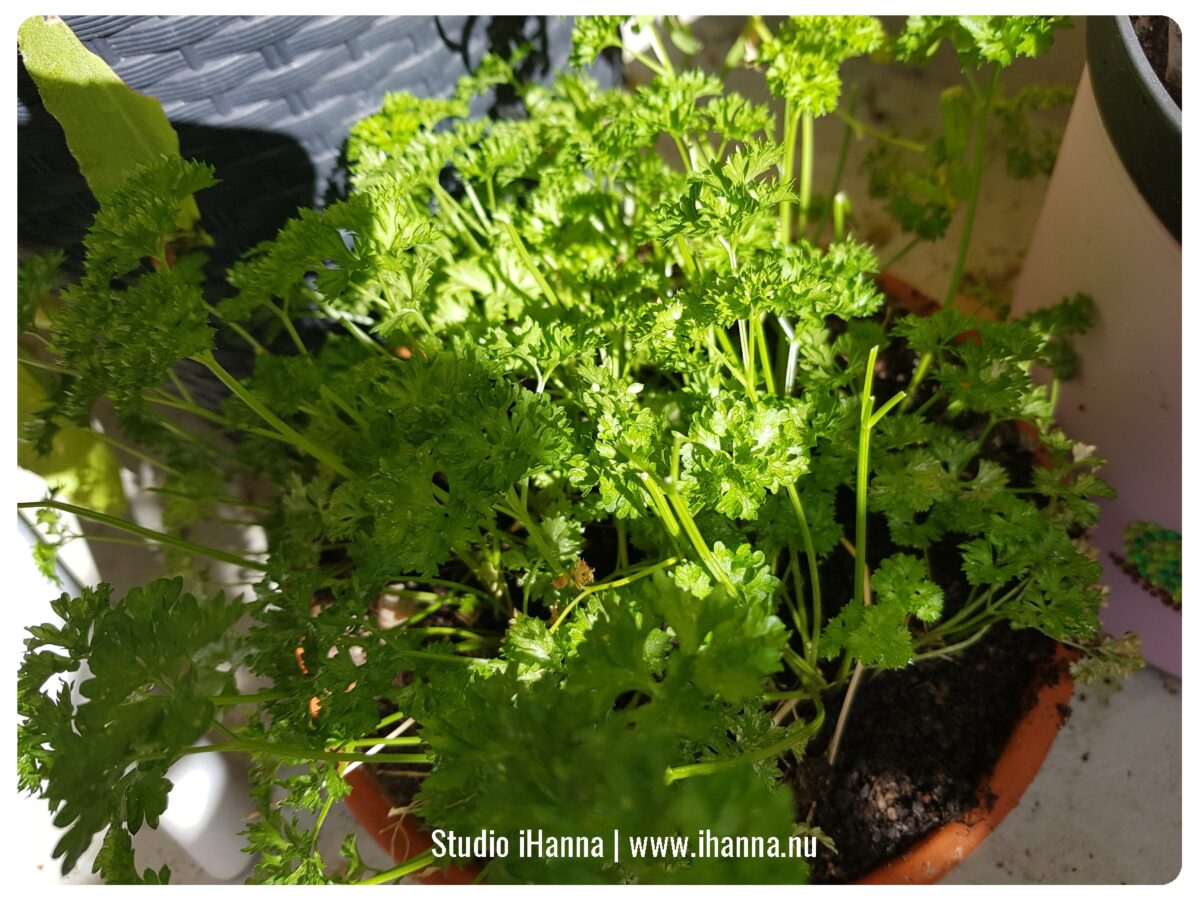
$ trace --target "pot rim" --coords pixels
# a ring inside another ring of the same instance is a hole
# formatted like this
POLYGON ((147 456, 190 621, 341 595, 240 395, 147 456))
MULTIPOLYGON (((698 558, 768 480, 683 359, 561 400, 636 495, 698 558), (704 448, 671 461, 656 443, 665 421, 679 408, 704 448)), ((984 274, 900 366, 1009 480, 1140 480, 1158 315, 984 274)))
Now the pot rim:
MULTIPOLYGON (((1064 720, 1062 709, 1070 701, 1074 688, 1067 664, 1079 655, 1059 644, 1052 660, 1035 674, 1029 687, 1036 689, 1036 702, 1018 719, 991 772, 983 778, 978 791, 979 803, 962 818, 930 831, 909 848, 856 881, 860 884, 930 884, 939 880, 974 852, 1018 803, 1040 769, 1064 720), (1046 670, 1059 672, 1056 680, 1039 683, 1046 670)), ((352 793, 344 800, 356 819, 399 864, 406 861, 433 845, 430 837, 411 817, 391 815, 391 804, 362 766, 345 776, 352 793)), ((480 874, 476 868, 451 867, 445 869, 431 868, 417 878, 423 883, 437 884, 467 884, 475 882, 480 874)))
POLYGON ((1178 242, 1181 238, 1182 213, 1182 111, 1159 80, 1144 52, 1128 16, 1089 16, 1086 27, 1087 67, 1103 125, 1128 175, 1160 221, 1178 242))
POLYGON ((926 834, 908 849, 855 882, 862 884, 930 884, 936 882, 973 853, 1016 806, 1040 769, 1065 719, 1062 708, 1068 704, 1074 691, 1068 663, 1078 657, 1078 653, 1059 644, 1049 669, 1060 668, 1058 678, 1037 688, 1037 699, 1033 706, 1019 718, 991 773, 984 778, 979 790, 979 804, 959 820, 944 825, 926 834))

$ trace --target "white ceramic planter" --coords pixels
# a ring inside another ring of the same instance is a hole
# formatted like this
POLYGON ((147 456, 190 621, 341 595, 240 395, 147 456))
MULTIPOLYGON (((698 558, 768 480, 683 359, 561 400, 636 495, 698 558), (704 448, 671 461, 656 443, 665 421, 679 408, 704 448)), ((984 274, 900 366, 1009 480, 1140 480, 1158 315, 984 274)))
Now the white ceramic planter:
MULTIPOLYGON (((1163 220, 1178 228, 1178 218, 1163 212, 1163 193, 1147 189, 1144 174, 1135 182, 1139 161, 1146 172, 1145 147, 1134 147, 1144 157, 1129 165, 1130 141, 1115 132, 1112 116, 1102 114, 1090 71, 1084 71, 1040 216, 1014 293, 1013 314, 1020 314, 1078 292, 1090 293, 1096 304, 1095 328, 1077 343, 1082 363, 1079 377, 1062 385, 1057 410, 1066 431, 1082 443, 1095 445, 1108 462, 1101 474, 1118 490, 1118 498, 1101 503, 1101 518, 1092 540, 1102 554, 1105 581, 1112 593, 1101 618, 1107 631, 1118 636, 1129 630, 1140 634, 1147 660, 1172 674, 1181 674, 1181 615, 1132 581, 1111 558, 1110 553, 1122 554, 1124 529, 1132 521, 1147 520, 1179 532, 1182 526, 1181 473, 1181 244, 1163 220)), ((1089 33, 1089 66, 1099 73, 1092 37, 1089 33)), ((1171 102, 1157 80, 1144 90, 1156 88, 1171 102)), ((1169 153, 1159 166, 1174 165, 1169 153)))
MULTIPOLYGON (((241 876, 254 859, 243 850, 245 839, 241 834, 256 811, 249 795, 249 788, 244 771, 234 767, 229 758, 215 752, 183 756, 166 774, 173 785, 166 810, 160 818, 160 825, 209 875, 218 880, 230 881, 241 876)), ((199 745, 209 744, 210 740, 200 739, 199 745)))

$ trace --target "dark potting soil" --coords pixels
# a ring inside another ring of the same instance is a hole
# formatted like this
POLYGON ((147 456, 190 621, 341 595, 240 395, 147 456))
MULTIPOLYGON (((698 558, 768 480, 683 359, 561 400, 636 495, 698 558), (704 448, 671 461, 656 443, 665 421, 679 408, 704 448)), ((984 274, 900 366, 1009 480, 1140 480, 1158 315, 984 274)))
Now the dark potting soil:
MULTIPOLYGON (((810 749, 805 764, 789 770, 784 777, 794 790, 798 820, 810 822, 832 838, 837 853, 822 850, 810 863, 813 883, 850 882, 897 855, 929 831, 960 818, 979 802, 979 787, 993 767, 1020 714, 1028 708, 1053 659, 1054 643, 1036 632, 994 627, 986 637, 958 656, 871 675, 859 686, 833 769, 826 763, 824 752, 831 730, 828 726, 810 749)), ((826 713, 835 720, 841 702, 836 703, 826 713)))
POLYGON ((1172 27, 1172 20, 1165 16, 1129 16, 1147 60, 1162 84, 1176 104, 1182 109, 1182 89, 1181 64, 1170 67, 1170 31, 1172 27))

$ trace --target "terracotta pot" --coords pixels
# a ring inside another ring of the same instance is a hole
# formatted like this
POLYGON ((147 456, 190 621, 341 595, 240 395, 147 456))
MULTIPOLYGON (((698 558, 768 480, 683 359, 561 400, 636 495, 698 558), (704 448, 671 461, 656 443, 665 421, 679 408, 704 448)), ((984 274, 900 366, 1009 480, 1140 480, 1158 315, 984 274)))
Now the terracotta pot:
POLYGON ((1018 721, 991 773, 984 780, 979 789, 980 804, 961 820, 947 824, 929 833, 900 855, 861 878, 859 884, 928 884, 938 881, 973 852, 999 825, 1007 814, 1015 807, 1040 768, 1064 719, 1063 708, 1070 700, 1074 688, 1066 664, 1078 655, 1060 645, 1054 658, 1061 670, 1057 679, 1038 688, 1035 702, 1018 721))
MULTIPOLYGON (((1063 708, 1070 700, 1074 688, 1066 664, 1078 654, 1059 645, 1050 668, 1056 673, 1053 678, 1040 671, 1030 681, 1030 690, 1037 690, 1030 698, 1028 711, 1018 720, 993 769, 978 787, 979 805, 962 817, 925 835, 906 851, 858 880, 862 884, 927 884, 936 882, 969 856, 1014 808, 1040 768, 1064 719, 1063 708)), ((433 845, 428 834, 420 830, 418 818, 390 816, 390 803, 361 766, 346 777, 353 790, 345 802, 360 823, 400 864, 433 845)), ((936 301, 892 274, 880 273, 876 282, 890 302, 912 314, 926 316, 940 308, 936 301)), ((474 867, 432 868, 417 880, 427 883, 472 884, 480 873, 474 867)), ((1023 421, 1017 425, 1034 447, 1035 458, 1039 457, 1035 431, 1023 421)), ((960 339, 979 339, 971 331, 960 339)))
MULTIPOLYGON (((930 832, 906 851, 857 881, 864 884, 928 884, 938 881, 973 852, 1015 806, 1039 770, 1063 722, 1063 707, 1069 702, 1074 688, 1065 664, 1076 655, 1060 646, 1054 658, 1059 677, 1040 684, 1030 707, 1018 721, 993 770, 979 786, 979 805, 963 818, 930 832)), ((401 864, 431 846, 431 841, 415 817, 390 817, 390 803, 361 766, 346 777, 353 789, 346 802, 354 816, 379 844, 401 864)), ((427 883, 465 884, 473 882, 479 873, 474 868, 432 869, 418 880, 427 883)))
MULTIPOLYGON (((419 820, 413 816, 391 816, 392 804, 360 765, 344 777, 352 791, 345 800, 346 805, 365 830, 400 864, 416 856, 432 846, 432 840, 427 833, 419 829, 419 820)), ((415 877, 424 884, 468 884, 474 882, 478 872, 471 868, 450 867, 445 869, 431 868, 415 877)))

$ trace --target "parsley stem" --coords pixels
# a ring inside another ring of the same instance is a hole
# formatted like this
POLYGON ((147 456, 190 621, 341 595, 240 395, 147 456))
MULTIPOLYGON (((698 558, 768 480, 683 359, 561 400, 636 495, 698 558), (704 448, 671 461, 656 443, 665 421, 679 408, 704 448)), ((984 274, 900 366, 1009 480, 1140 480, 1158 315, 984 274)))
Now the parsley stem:
POLYGON ((995 426, 999 422, 995 415, 990 415, 986 425, 980 435, 975 442, 976 453, 981 452, 984 447, 987 438, 995 426))
POLYGON ((670 539, 677 551, 681 553, 685 552, 686 544, 681 540, 682 532, 680 525, 663 491, 649 473, 642 469, 643 483, 650 495, 654 510, 664 525, 670 539))
POLYGON ((207 368, 227 387, 280 434, 297 447, 325 464, 339 474, 346 478, 352 478, 353 474, 337 456, 318 446, 289 426, 263 405, 259 399, 219 364, 209 350, 191 357, 207 368))
POLYGON ((656 77, 663 77, 664 71, 661 66, 641 52, 633 50, 627 47, 622 48, 622 49, 652 72, 656 77))
POLYGON ((898 391, 870 416, 868 426, 872 428, 893 408, 900 402, 905 399, 906 395, 905 391, 898 391))
POLYGON ((810 209, 813 174, 814 134, 813 136, 814 117, 808 113, 803 113, 800 118, 801 140, 800 138, 801 156, 799 207, 799 217, 801 234, 807 229, 810 209))
MULTIPOLYGON (((98 439, 118 450, 128 454, 168 474, 180 475, 179 470, 160 460, 138 449, 115 438, 111 435, 98 430, 92 429, 91 433, 98 439)), ((158 492, 164 492, 161 488, 157 488, 158 492)))
POLYGON ((811 700, 813 697, 812 691, 805 689, 798 689, 790 691, 768 691, 763 693, 761 698, 766 702, 776 702, 797 699, 811 700))
POLYGON ((516 489, 510 486, 507 500, 509 505, 504 510, 522 524, 554 575, 559 576, 564 572, 560 564, 558 554, 546 541, 541 529, 533 519, 527 508, 524 499, 517 494, 516 489))
POLYGON ((242 326, 238 322, 225 319, 220 313, 217 307, 202 300, 202 305, 209 314, 218 319, 250 346, 256 356, 267 353, 266 348, 251 334, 242 326))
POLYGON ((794 389, 799 349, 799 341, 794 327, 785 315, 778 315, 777 321, 784 335, 788 341, 788 349, 783 378, 783 394, 790 396, 794 389))
MULTIPOLYGON (((193 403, 189 403, 181 399, 177 400, 167 395, 157 395, 153 394, 146 396, 146 400, 152 404, 187 412, 218 426, 225 431, 234 431, 233 427, 226 418, 193 403)), ((197 435, 187 435, 194 439, 197 435)), ((181 436, 187 433, 179 431, 181 436)))
POLYGON ((742 364, 737 361, 738 353, 733 347, 732 342, 722 328, 718 327, 709 328, 709 349, 716 359, 725 365, 732 376, 748 390, 742 364))
POLYGON ((766 392, 770 394, 778 394, 777 387, 772 367, 770 352, 765 333, 762 316, 755 314, 751 320, 752 336, 757 340, 766 392))
POLYGON ((366 422, 348 402, 325 384, 321 384, 318 389, 319 395, 345 414, 360 430, 364 436, 368 433, 369 428, 366 422))
POLYGON ((748 334, 747 320, 739 319, 737 323, 740 343, 743 368, 743 380, 751 403, 757 404, 756 377, 754 362, 754 345, 748 334))
POLYGON ((668 78, 674 78, 676 73, 668 52, 653 20, 649 19, 644 24, 656 56, 660 62, 664 71, 668 78))
MULTIPOLYGON (((923 416, 934 404, 942 395, 945 389, 944 386, 939 386, 914 414, 918 416, 923 416)), ((911 394, 911 390, 908 392, 911 394)))
POLYGON ((426 850, 408 861, 371 877, 358 881, 356 885, 378 885, 387 884, 421 870, 433 864, 432 848, 426 850))
POLYGON ((476 192, 470 183, 464 181, 463 184, 465 192, 480 222, 485 229, 490 229, 491 223, 481 204, 476 192))
POLYGON ((347 313, 334 309, 319 299, 314 299, 316 305, 327 318, 337 322, 359 343, 371 351, 380 353, 391 358, 395 358, 385 346, 373 339, 354 322, 351 316, 347 313))
POLYGON ((1027 578, 998 598, 994 598, 995 592, 994 587, 967 604, 951 618, 932 629, 918 642, 918 646, 945 640, 953 635, 971 631, 988 618, 997 615, 999 608, 1019 596, 1031 584, 1027 578))
MULTIPOLYGON (((846 164, 853 130, 847 122, 844 127, 835 169, 828 195, 832 198, 839 194, 846 164)), ((825 206, 820 217, 817 221, 813 239, 813 243, 819 243, 825 224, 829 219, 833 209, 832 202, 825 206)), ((853 114, 857 100, 857 91, 851 94, 848 103, 849 112, 853 114)))
POLYGON ((869 456, 871 421, 874 399, 872 392, 874 371, 879 347, 875 344, 869 352, 861 398, 856 484, 856 517, 854 551, 855 572, 854 577, 854 601, 856 605, 864 604, 864 578, 866 566, 867 520, 867 498, 869 471, 869 456))
MULTIPOLYGON (((796 150, 797 132, 799 117, 793 100, 789 96, 785 104, 783 144, 784 153, 782 163, 781 179, 785 187, 791 190, 793 185, 796 150)), ((790 198, 781 201, 779 205, 779 218, 778 237, 781 245, 786 246, 792 241, 792 202, 790 198)))
MULTIPOLYGON (((395 650, 394 654, 399 657, 441 662, 453 662, 471 665, 475 664, 491 668, 503 667, 503 663, 493 659, 488 659, 466 656, 460 656, 428 651, 416 650, 395 650)), ((394 633, 392 630, 385 633, 394 633)))
POLYGON ((381 730, 395 723, 403 721, 409 717, 408 713, 402 711, 398 711, 381 719, 376 728, 381 730))
POLYGON ((871 126, 843 109, 835 109, 834 114, 848 125, 858 134, 864 134, 877 140, 921 154, 925 153, 926 147, 921 143, 884 132, 871 126))
MULTIPOLYGON (((424 753, 388 754, 374 754, 350 752, 323 751, 309 747, 297 746, 273 742, 238 738, 224 742, 192 746, 182 750, 181 755, 203 754, 213 752, 232 752, 252 754, 265 754, 288 759, 299 759, 322 762, 349 762, 354 761, 376 763, 399 762, 417 764, 432 764, 433 758, 424 753)), ((141 760, 148 760, 159 756, 143 756, 141 760)))
POLYGON ((925 660, 953 654, 969 647, 981 639, 989 631, 992 624, 990 623, 971 636, 957 643, 945 646, 936 650, 915 654, 913 658, 914 663, 925 660))
POLYGON ((864 668, 862 662, 858 661, 855 665, 842 705, 832 738, 827 751, 827 762, 831 768, 834 764, 848 716, 849 710, 858 688, 864 668))
POLYGON ((678 557, 672 556, 651 565, 639 569, 625 576, 595 584, 585 588, 569 603, 549 627, 549 632, 553 633, 582 600, 593 594, 618 587, 627 585, 674 565, 679 561, 678 557))
POLYGON ((801 680, 807 677, 819 684, 824 684, 824 677, 818 669, 811 665, 790 646, 785 644, 781 652, 783 660, 801 680))
POLYGON ((512 241, 521 260, 527 270, 537 283, 545 299, 555 305, 563 305, 550 285, 546 280, 530 254, 524 242, 510 220, 505 220, 501 222, 505 231, 512 241))
POLYGON ((697 264, 685 238, 681 235, 675 238, 674 243, 679 251, 680 256, 683 267, 689 274, 694 276, 698 274, 699 270, 697 264))
POLYGON ((48 363, 28 356, 23 354, 19 354, 18 359, 20 363, 39 370, 43 370, 61 376, 65 375, 75 377, 79 377, 79 372, 75 369, 59 364, 48 363))
MULTIPOLYGON (((966 208, 956 261, 944 299, 943 305, 948 308, 957 296, 971 242, 983 174, 986 143, 986 128, 990 110, 1000 75, 1000 66, 994 66, 987 86, 983 94, 983 106, 976 124, 970 185, 967 200, 966 208)), ((916 390, 928 372, 932 359, 932 353, 923 355, 910 385, 909 394, 915 398, 916 390)))
POLYGON ((295 328, 294 324, 287 312, 275 305, 275 303, 270 301, 266 303, 269 310, 278 317, 300 355, 305 356, 310 355, 308 349, 303 342, 295 328))
POLYGON ((920 360, 917 365, 917 371, 913 373, 912 379, 908 386, 908 395, 917 399, 917 388, 929 372, 929 367, 934 359, 935 354, 930 352, 920 354, 920 360))
POLYGON ((971 179, 966 209, 956 262, 944 300, 944 305, 949 305, 957 295, 971 241, 983 174, 986 143, 986 128, 990 110, 1000 75, 1000 67, 995 65, 983 97, 983 106, 976 124, 974 155, 972 163, 971 179))
POLYGON ((672 505, 682 527, 701 559, 717 581, 723 585, 732 597, 738 594, 732 581, 722 567, 718 564, 714 555, 699 530, 688 509, 686 500, 672 489, 667 495, 672 505))
POLYGON ((18 503, 16 508, 49 508, 75 515, 81 518, 137 535, 160 544, 241 567, 261 571, 267 571, 267 564, 250 560, 230 552, 199 544, 165 533, 149 529, 123 519, 79 506, 51 499, 38 501, 18 503))
POLYGON ((186 402, 195 404, 195 401, 190 391, 177 374, 173 367, 168 372, 169 379, 179 394, 186 402))
POLYGON ((672 137, 681 159, 683 170, 688 173, 694 171, 695 167, 689 151, 685 147, 684 143, 680 137, 673 135, 672 137))
POLYGON ((371 738, 354 739, 343 744, 346 748, 351 749, 362 746, 417 746, 426 742, 420 737, 413 736, 409 737, 371 738))
MULTIPOLYGON (((473 594, 484 599, 493 599, 492 595, 481 589, 450 580, 427 576, 421 576, 418 581, 435 586, 440 586, 473 594)), ((384 588, 383 592, 404 595, 404 588, 384 588)))
POLYGON ((810 656, 812 650, 809 627, 804 602, 804 580, 800 568, 799 556, 794 543, 789 548, 791 558, 787 566, 791 571, 794 589, 789 605, 796 631, 800 636, 803 643, 806 657, 810 656))
POLYGON ((335 800, 334 795, 328 791, 320 812, 313 827, 312 836, 314 843, 322 828, 328 814, 332 807, 335 800))
POLYGON ((922 238, 919 236, 915 236, 897 252, 885 262, 880 264, 877 269, 881 272, 887 272, 905 256, 917 245, 921 242, 922 238))
POLYGON ((278 700, 288 698, 289 694, 283 691, 266 691, 253 694, 232 694, 209 696, 208 700, 215 706, 229 706, 278 700))
POLYGON ((465 211, 457 201, 438 184, 436 179, 430 182, 430 188, 440 204, 454 221, 458 228, 460 234, 477 254, 484 255, 484 251, 472 233, 472 227, 482 235, 483 233, 478 226, 471 223, 465 211))
MULTIPOLYGON (((820 637, 822 618, 822 604, 819 573, 815 549, 806 516, 797 490, 794 484, 787 484, 786 490, 800 529, 807 559, 811 586, 813 615, 811 636, 807 643, 808 652, 806 654, 810 663, 815 665, 820 637)), ((798 601, 802 598, 797 596, 798 601)))

